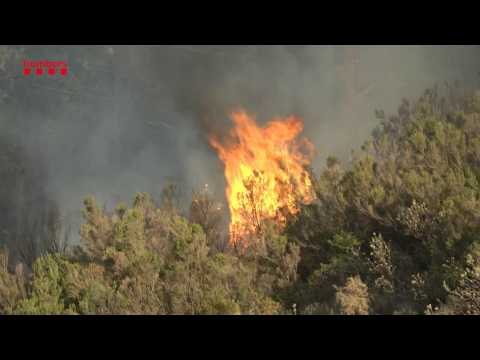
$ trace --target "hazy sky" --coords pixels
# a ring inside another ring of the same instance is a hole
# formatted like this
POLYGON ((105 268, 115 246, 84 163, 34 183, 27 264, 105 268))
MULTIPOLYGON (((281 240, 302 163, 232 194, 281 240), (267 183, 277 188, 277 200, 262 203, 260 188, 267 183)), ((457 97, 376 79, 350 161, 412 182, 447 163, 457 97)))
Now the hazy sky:
POLYGON ((229 127, 228 112, 241 107, 254 114, 263 122, 275 116, 299 115, 305 120, 305 133, 320 151, 315 167, 319 167, 329 153, 344 157, 365 140, 376 124, 373 110, 381 108, 393 113, 403 98, 415 98, 433 84, 456 80, 473 85, 478 84, 480 67, 480 50, 478 46, 364 46, 352 47, 316 46, 239 46, 231 45, 179 46, 165 45, 161 46, 23 46, 24 51, 21 56, 30 60, 66 60, 71 71, 66 78, 28 77, 21 76, 20 60, 16 59, 0 69, 0 91, 11 95, 12 99, 1 103, 0 131, 12 142, 21 144, 38 165, 46 168, 46 192, 59 203, 63 212, 77 214, 86 195, 93 194, 110 206, 121 200, 130 202, 136 191, 146 191, 158 196, 162 187, 170 178, 180 183, 188 196, 193 188, 208 182, 221 198, 224 191, 223 168, 206 141, 206 135, 213 131, 220 133, 229 127))

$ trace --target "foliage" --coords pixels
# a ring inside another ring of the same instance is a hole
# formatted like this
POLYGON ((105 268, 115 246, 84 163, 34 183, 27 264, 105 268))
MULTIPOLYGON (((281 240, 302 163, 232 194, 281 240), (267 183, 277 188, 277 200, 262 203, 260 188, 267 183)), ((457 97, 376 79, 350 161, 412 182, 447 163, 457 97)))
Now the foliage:
POLYGON ((369 311, 369 306, 368 287, 362 281, 359 276, 348 278, 345 286, 338 288, 335 295, 336 301, 340 314, 349 315, 368 315, 369 311))
POLYGON ((397 114, 385 120, 383 112, 378 112, 383 122, 374 132, 371 140, 365 143, 361 151, 354 154, 352 162, 344 169, 338 160, 329 158, 325 169, 316 180, 317 199, 315 203, 304 207, 300 215, 291 220, 288 232, 289 238, 301 246, 300 276, 304 290, 298 301, 306 308, 309 304, 333 302, 334 293, 328 284, 343 284, 346 276, 360 275, 371 289, 372 307, 376 313, 392 313, 396 311, 423 313, 428 305, 435 307, 444 302, 449 294, 446 288, 456 288, 472 248, 479 240, 480 220, 480 96, 476 94, 460 94, 448 86, 442 97, 438 88, 427 90, 419 100, 411 104, 404 100, 397 114), (347 267, 340 265, 346 248, 338 245, 333 252, 331 246, 346 234, 358 240, 358 251, 350 253, 347 267), (324 276, 330 272, 338 278, 329 280, 324 276))
POLYGON ((287 278, 294 275, 295 269, 288 271, 290 252, 282 257, 286 253, 285 244, 274 244, 266 256, 253 260, 250 256, 239 257, 227 252, 210 253, 205 234, 199 225, 190 223, 170 208, 157 208, 146 194, 138 194, 131 208, 120 205, 113 214, 108 214, 100 209, 93 198, 86 199, 84 214, 86 221, 81 230, 82 244, 69 257, 51 254, 40 257, 34 263, 30 281, 16 291, 5 292, 3 288, 12 288, 15 283, 24 284, 5 270, 1 277, 2 293, 8 294, 2 304, 2 311, 24 314, 273 314, 282 312, 281 304, 272 298, 272 290, 281 288, 287 278), (268 272, 266 262, 283 265, 268 272))
MULTIPOLYGON (((463 93, 449 87, 444 91, 437 88, 428 90, 414 103, 403 101, 397 114, 387 119, 383 111, 377 111, 381 124, 349 164, 343 165, 333 157, 328 158, 326 166, 314 179, 316 199, 313 203, 301 206, 298 214, 287 216, 286 225, 257 215, 262 211, 248 202, 245 210, 254 209, 251 227, 247 247, 232 247, 227 244, 222 206, 212 199, 207 188, 194 192, 188 216, 182 216, 176 188, 173 184, 165 189, 159 207, 145 193, 137 194, 131 207, 120 203, 112 213, 101 209, 94 198, 85 199, 84 222, 80 230, 81 244, 66 251, 59 239, 55 207, 50 208, 51 215, 44 230, 34 228, 49 240, 26 267, 8 260, 7 251, 0 252, 0 313, 35 314, 335 314, 353 315, 374 314, 479 314, 480 278, 480 94, 463 93)), ((252 178, 250 202, 257 204, 262 184, 252 178)), ((3 234, 15 227, 2 225, 3 234)), ((1 166, 8 180, 7 166, 1 166)))

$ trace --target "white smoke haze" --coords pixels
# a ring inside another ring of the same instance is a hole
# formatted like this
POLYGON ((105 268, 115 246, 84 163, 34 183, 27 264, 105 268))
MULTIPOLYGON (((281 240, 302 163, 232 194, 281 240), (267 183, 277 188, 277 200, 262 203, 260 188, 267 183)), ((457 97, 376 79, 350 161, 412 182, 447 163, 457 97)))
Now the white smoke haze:
POLYGON ((223 168, 215 153, 205 139, 210 132, 222 133, 231 126, 228 114, 235 109, 242 108, 255 115, 261 123, 278 116, 298 115, 305 121, 305 134, 314 144, 320 153, 313 166, 319 170, 328 154, 346 159, 351 149, 357 148, 368 136, 378 123, 374 115, 375 109, 382 109, 389 113, 395 112, 402 98, 413 99, 435 84, 457 81, 472 86, 478 85, 480 66, 480 46, 300 46, 290 45, 266 46, 206 45, 110 46, 72 46, 23 46, 26 60, 67 61, 70 72, 66 79, 22 77, 20 60, 4 71, 6 76, 15 79, 0 82, 2 92, 10 93, 14 100, 1 104, 0 132, 12 142, 19 144, 46 169, 45 191, 77 227, 81 220, 80 213, 84 197, 93 195, 110 208, 120 201, 130 202, 136 192, 147 192, 158 197, 163 186, 170 181, 179 182, 187 199, 193 189, 208 183, 220 199, 224 193, 223 168))

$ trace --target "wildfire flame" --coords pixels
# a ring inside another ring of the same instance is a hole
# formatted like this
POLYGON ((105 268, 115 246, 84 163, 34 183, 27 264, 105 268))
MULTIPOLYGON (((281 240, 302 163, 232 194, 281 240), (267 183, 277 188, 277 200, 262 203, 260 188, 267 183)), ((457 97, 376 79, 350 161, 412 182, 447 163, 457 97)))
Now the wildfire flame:
POLYGON ((221 144, 216 136, 209 136, 209 142, 218 154, 225 166, 226 194, 230 212, 230 242, 234 244, 246 238, 248 234, 255 233, 264 219, 272 219, 280 226, 284 225, 288 213, 293 214, 297 213, 299 201, 306 203, 313 201, 312 181, 306 167, 310 162, 313 155, 313 146, 307 139, 297 140, 298 135, 303 131, 303 121, 295 117, 273 119, 264 128, 257 125, 255 119, 244 111, 231 113, 234 126, 221 144))

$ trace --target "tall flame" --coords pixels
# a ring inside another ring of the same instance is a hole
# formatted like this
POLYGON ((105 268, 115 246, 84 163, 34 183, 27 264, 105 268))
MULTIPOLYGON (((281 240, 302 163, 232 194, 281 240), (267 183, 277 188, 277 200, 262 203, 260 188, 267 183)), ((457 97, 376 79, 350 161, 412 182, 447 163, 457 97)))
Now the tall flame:
POLYGON ((227 184, 226 195, 229 206, 231 219, 230 224, 230 243, 236 243, 257 230, 262 220, 271 219, 280 225, 284 224, 288 213, 293 214, 298 212, 298 201, 307 203, 313 200, 312 183, 306 167, 310 163, 313 152, 313 146, 307 139, 297 140, 297 136, 303 131, 303 123, 300 119, 293 117, 282 119, 278 118, 271 121, 264 127, 257 126, 254 118, 243 111, 231 113, 234 126, 223 143, 219 143, 218 137, 210 136, 209 141, 211 145, 217 152, 225 167, 225 176, 227 184))

